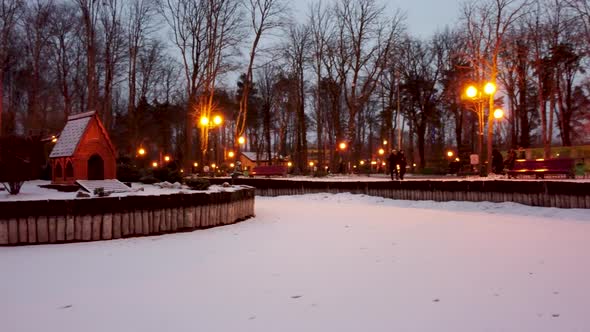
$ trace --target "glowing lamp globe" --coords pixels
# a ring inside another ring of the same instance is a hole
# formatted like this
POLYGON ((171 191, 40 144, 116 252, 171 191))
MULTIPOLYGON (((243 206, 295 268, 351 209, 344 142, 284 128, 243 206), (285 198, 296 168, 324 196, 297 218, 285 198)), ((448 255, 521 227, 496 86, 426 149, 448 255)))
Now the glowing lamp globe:
POLYGON ((473 86, 469 86, 466 91, 466 93, 467 97, 471 98, 475 98, 476 97, 478 92, 477 90, 478 89, 473 86))
POLYGON ((491 83, 487 83, 484 87, 484 92, 489 95, 493 95, 496 91, 496 86, 495 84, 490 82, 491 83))
POLYGON ((493 114, 495 119, 499 119, 503 118, 504 114, 504 111, 501 109, 496 109, 493 114))

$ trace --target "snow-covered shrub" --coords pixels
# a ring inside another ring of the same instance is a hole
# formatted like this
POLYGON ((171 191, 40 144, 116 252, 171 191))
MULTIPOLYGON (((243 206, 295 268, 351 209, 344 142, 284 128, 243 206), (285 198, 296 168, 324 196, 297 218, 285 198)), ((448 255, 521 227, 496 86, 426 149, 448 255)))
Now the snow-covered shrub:
POLYGON ((11 195, 16 195, 19 193, 23 183, 31 178, 31 156, 33 152, 31 149, 31 144, 26 138, 14 136, 7 136, 0 138, 0 181, 11 195))
POLYGON ((209 180, 205 178, 192 177, 189 177, 185 178, 185 184, 194 190, 206 190, 209 188, 210 184, 209 180))

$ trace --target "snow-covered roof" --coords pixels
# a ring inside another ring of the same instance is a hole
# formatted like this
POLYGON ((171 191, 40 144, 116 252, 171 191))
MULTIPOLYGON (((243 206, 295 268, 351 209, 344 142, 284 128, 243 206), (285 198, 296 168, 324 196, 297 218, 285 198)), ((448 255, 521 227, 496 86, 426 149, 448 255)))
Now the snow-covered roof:
POLYGON ((57 142, 50 155, 50 158, 63 157, 69 157, 73 155, 86 130, 90 121, 95 113, 93 112, 87 112, 70 116, 64 128, 61 133, 57 142))

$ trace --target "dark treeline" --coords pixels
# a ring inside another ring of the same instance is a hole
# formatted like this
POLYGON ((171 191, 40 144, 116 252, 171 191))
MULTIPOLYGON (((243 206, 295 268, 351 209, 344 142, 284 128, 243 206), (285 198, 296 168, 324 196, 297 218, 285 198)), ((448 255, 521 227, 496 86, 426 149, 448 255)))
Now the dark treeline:
POLYGON ((288 157, 302 171, 311 160, 335 169, 342 156, 337 144, 347 142, 345 157, 353 161, 373 158, 380 147, 407 149, 410 161, 423 169, 427 162, 441 157, 447 148, 477 150, 478 121, 471 101, 464 97, 466 86, 491 81, 499 87, 493 107, 503 107, 507 117, 496 122, 486 114, 483 124, 494 121, 493 146, 503 148, 544 146, 549 157, 551 145, 588 144, 590 129, 590 81, 585 73, 590 49, 590 2, 586 0, 486 0, 466 2, 452 26, 423 40, 406 32, 404 13, 376 0, 348 0, 316 1, 310 5, 302 22, 294 22, 286 0, 0 0, 0 134, 43 135, 58 134, 68 115, 88 111, 98 112, 122 156, 134 157, 138 147, 144 147, 152 159, 168 153, 188 167, 196 161, 221 161, 225 152, 240 148, 267 155, 288 157), (222 126, 200 125, 200 118, 221 115, 224 119, 222 126), (246 136, 246 147, 237 146, 238 136, 246 136))

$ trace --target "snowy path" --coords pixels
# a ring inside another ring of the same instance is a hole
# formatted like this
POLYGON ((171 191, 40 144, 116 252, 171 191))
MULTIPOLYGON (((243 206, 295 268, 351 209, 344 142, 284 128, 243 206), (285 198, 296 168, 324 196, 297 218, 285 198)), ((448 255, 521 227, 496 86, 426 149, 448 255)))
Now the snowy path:
POLYGON ((0 248, 0 331, 307 331, 590 331, 590 213, 585 211, 525 207, 517 204, 408 202, 345 194, 337 195, 319 194, 306 196, 271 198, 257 197, 257 218, 242 223, 215 229, 156 237, 64 245, 0 248))

